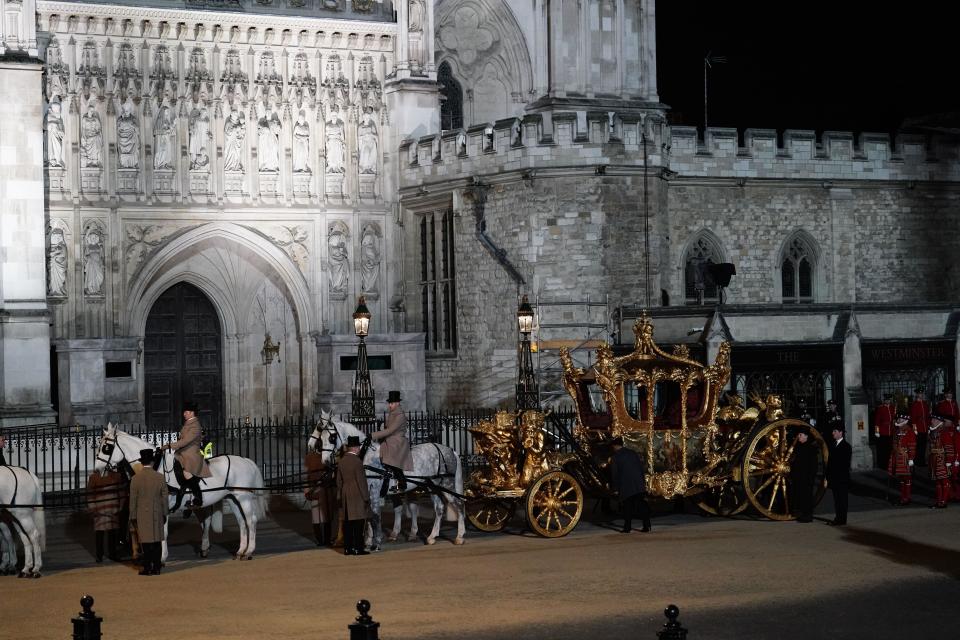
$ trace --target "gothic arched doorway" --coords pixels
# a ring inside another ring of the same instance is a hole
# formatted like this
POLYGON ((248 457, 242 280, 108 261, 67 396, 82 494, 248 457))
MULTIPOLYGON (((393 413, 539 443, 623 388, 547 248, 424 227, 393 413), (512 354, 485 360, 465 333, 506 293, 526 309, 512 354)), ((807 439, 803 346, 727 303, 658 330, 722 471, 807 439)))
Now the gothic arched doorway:
POLYGON ((216 310, 208 298, 195 286, 182 282, 167 289, 154 303, 147 318, 144 345, 145 404, 146 422, 150 425, 176 427, 182 422, 181 406, 184 401, 191 400, 199 405, 201 422, 208 427, 220 424, 222 408, 222 385, 221 328, 216 310))

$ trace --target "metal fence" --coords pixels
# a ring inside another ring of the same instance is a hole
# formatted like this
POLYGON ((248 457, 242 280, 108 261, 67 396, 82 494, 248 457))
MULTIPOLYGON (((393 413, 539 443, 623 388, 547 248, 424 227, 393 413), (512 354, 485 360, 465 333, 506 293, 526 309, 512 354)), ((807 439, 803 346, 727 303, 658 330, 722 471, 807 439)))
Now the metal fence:
MULTIPOLYGON (((94 469, 98 444, 103 432, 103 425, 75 425, 14 428, 2 431, 8 443, 3 451, 8 464, 27 468, 38 476, 44 492, 44 504, 50 507, 84 508, 87 479, 94 469)), ((307 449, 307 440, 319 421, 319 416, 291 416, 283 418, 250 418, 232 419, 221 425, 204 426, 204 434, 212 442, 214 455, 229 454, 250 458, 258 463, 270 492, 279 494, 297 492, 303 487, 305 476, 303 464, 307 449)), ((469 428, 482 420, 491 418, 496 411, 487 409, 473 409, 451 412, 407 412, 408 435, 413 445, 429 442, 444 444, 458 452, 464 466, 464 475, 485 462, 475 452, 469 428)), ((117 428, 159 446, 177 439, 179 427, 135 424, 116 424, 117 428)), ((552 413, 545 426, 548 446, 555 450, 567 450, 567 444, 560 435, 558 424, 571 428, 575 417, 571 408, 552 413)), ((378 423, 356 425, 368 434, 377 429, 378 423)))

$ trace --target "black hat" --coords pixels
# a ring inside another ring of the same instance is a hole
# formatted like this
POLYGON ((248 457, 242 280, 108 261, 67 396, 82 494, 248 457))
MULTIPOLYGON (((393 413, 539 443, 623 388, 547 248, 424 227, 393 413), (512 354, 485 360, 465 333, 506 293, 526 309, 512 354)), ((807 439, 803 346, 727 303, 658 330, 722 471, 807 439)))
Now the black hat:
POLYGON ((360 447, 361 445, 359 436, 354 435, 352 436, 348 436, 345 447, 360 447))
POLYGON ((894 396, 894 394, 892 393, 885 393, 883 397, 885 401, 893 400, 894 396))
POLYGON ((401 396, 399 390, 392 390, 388 392, 388 396, 386 402, 389 403, 397 403, 401 402, 401 396))
POLYGON ((922 386, 918 386, 915 390, 915 393, 924 393, 925 391, 925 387, 921 385, 922 386))
POLYGON ((835 399, 832 398, 827 400, 827 402, 828 406, 830 404, 836 405, 837 403, 835 399))
POLYGON ((931 418, 934 419, 942 421, 947 421, 951 419, 950 417, 937 413, 931 413, 931 418))
POLYGON ((611 444, 615 446, 623 446, 624 444, 623 438, 618 436, 612 440, 611 444))
POLYGON ((154 458, 154 449, 150 448, 140 450, 139 454, 140 458, 140 462, 144 465, 152 465, 154 458))
POLYGON ((195 402, 191 401, 185 401, 182 405, 182 411, 190 411, 196 414, 199 412, 198 406, 195 402))

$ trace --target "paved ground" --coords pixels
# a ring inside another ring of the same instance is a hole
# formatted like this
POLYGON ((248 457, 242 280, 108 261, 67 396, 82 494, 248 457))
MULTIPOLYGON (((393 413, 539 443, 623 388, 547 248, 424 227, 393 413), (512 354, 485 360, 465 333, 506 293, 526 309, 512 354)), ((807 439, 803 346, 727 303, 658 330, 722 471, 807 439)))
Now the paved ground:
MULTIPOLYGON (((174 520, 171 560, 161 577, 139 577, 131 565, 91 563, 89 522, 80 516, 52 518, 43 579, 0 578, 0 638, 40 639, 68 637, 81 594, 93 594, 106 640, 156 636, 175 638, 346 639, 357 599, 368 598, 383 639, 576 638, 656 638, 665 605, 676 602, 691 640, 739 638, 897 638, 955 638, 960 620, 960 504, 945 510, 927 510, 928 499, 911 508, 892 508, 882 499, 884 487, 879 475, 860 476, 848 527, 711 518, 690 514, 659 513, 652 534, 619 534, 597 517, 564 539, 544 540, 516 530, 491 536, 469 531, 468 544, 458 548, 445 539, 432 548, 416 543, 390 545, 383 553, 360 558, 314 548, 308 538, 308 515, 274 499, 272 519, 262 527, 257 557, 248 563, 229 560, 236 533, 228 528, 203 562, 194 558, 190 542, 195 525, 174 520)), ((824 519, 831 515, 829 498, 817 512, 824 519)))

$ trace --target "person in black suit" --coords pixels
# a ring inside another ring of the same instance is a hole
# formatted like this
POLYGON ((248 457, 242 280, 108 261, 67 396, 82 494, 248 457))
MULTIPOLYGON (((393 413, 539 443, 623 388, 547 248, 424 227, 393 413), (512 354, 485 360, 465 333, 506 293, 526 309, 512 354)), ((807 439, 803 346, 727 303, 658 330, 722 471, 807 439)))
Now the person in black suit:
POLYGON ((844 430, 841 425, 835 424, 832 432, 833 442, 830 447, 826 473, 827 485, 831 489, 834 499, 836 515, 834 520, 827 524, 842 526, 847 524, 848 498, 852 452, 851 445, 844 438, 844 430))
POLYGON ((790 478, 793 489, 793 512, 798 522, 803 523, 812 522, 813 506, 813 492, 818 462, 818 452, 806 431, 800 431, 797 435, 792 459, 790 463, 790 478))
POLYGON ((623 446, 623 439, 618 437, 612 443, 614 452, 611 460, 613 487, 619 493, 621 508, 624 519, 623 533, 629 533, 632 529, 632 518, 639 513, 643 523, 642 532, 649 532, 651 528, 649 506, 645 499, 645 472, 643 462, 636 452, 623 446))

